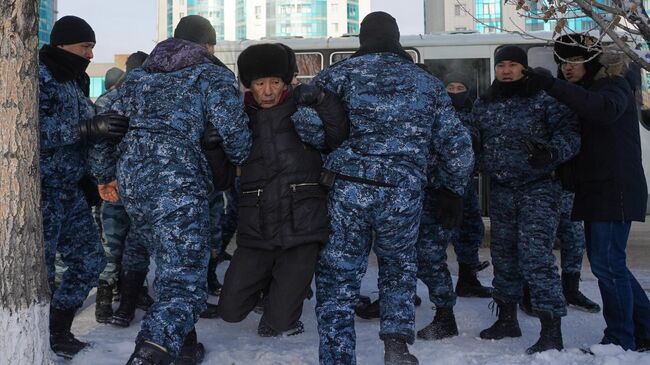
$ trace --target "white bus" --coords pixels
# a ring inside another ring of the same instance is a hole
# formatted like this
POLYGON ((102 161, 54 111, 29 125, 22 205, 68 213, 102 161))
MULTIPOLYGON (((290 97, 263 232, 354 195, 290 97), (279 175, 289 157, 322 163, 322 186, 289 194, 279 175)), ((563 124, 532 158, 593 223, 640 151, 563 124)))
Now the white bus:
MULTIPOLYGON (((516 34, 502 33, 485 34, 471 33, 448 33, 407 36, 402 36, 400 42, 416 62, 425 64, 434 75, 441 77, 452 71, 457 71, 469 76, 473 85, 470 92, 474 98, 482 94, 489 86, 494 78, 494 53, 500 46, 508 44, 518 45, 527 51, 530 67, 544 66, 555 75, 558 69, 553 59, 552 47, 546 41, 552 38, 552 34, 547 32, 533 32, 530 36, 524 37, 516 34)), ((273 42, 283 43, 295 50, 299 69, 299 79, 303 82, 307 82, 321 70, 352 55, 359 46, 358 37, 343 37, 339 38, 310 39, 296 38, 269 39, 256 41, 234 41, 218 42, 215 55, 237 74, 236 59, 248 45, 273 42)), ((642 71, 640 77, 642 104, 640 109, 647 110, 648 119, 640 118, 641 142, 646 179, 650 184, 650 92, 647 72, 642 71)), ((485 214, 487 208, 486 183, 482 181, 479 186, 485 214)), ((648 209, 650 213, 650 200, 648 209)))

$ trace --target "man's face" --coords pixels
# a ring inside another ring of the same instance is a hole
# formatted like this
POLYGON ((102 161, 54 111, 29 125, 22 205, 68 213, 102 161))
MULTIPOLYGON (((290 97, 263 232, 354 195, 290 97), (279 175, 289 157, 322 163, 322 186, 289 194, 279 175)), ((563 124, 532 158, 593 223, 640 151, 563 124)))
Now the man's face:
POLYGON ((83 42, 79 43, 64 45, 59 45, 58 47, 64 50, 77 55, 86 59, 90 60, 94 57, 93 53, 93 49, 96 43, 93 42, 83 42))
POLYGON ((446 89, 448 93, 453 94, 459 93, 467 91, 467 89, 464 84, 457 82, 450 82, 446 87, 446 89))
POLYGON ((561 65, 561 70, 566 80, 571 83, 576 83, 582 80, 586 73, 586 68, 584 62, 584 58, 580 56, 575 57, 571 57, 566 60, 569 62, 563 62, 561 65))
POLYGON ((495 75, 497 80, 501 82, 512 82, 517 81, 523 78, 523 74, 524 66, 519 63, 511 61, 506 60, 498 63, 495 67, 495 75))
POLYGON ((287 89, 287 85, 283 82, 281 78, 275 77, 266 77, 253 80, 251 84, 250 90, 256 102, 264 109, 273 107, 278 105, 283 92, 287 89))

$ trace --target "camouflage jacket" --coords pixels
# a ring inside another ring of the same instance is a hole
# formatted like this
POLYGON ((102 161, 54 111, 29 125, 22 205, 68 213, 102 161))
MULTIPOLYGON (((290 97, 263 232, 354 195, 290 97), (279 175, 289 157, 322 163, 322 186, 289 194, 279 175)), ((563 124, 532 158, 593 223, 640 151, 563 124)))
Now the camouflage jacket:
POLYGON ((349 113, 350 127, 350 137, 337 149, 327 156, 325 167, 341 174, 388 183, 403 187, 422 189, 427 183, 427 170, 430 162, 436 159, 436 177, 441 185, 461 195, 473 165, 473 156, 469 135, 458 119, 445 88, 440 81, 404 58, 391 53, 375 53, 351 58, 340 62, 319 73, 312 82, 331 91, 340 97, 349 113))
POLYGON ((56 81, 47 66, 39 64, 39 113, 40 135, 40 164, 42 185, 51 187, 64 188, 76 188, 79 181, 87 172, 87 147, 80 141, 79 122, 94 117, 94 109, 92 103, 84 94, 77 82, 73 81, 60 82, 56 81))
POLYGON ((548 176, 563 162, 567 161, 579 151, 580 139, 578 123, 574 113, 563 104, 543 92, 528 96, 515 95, 508 98, 503 97, 487 100, 478 98, 473 109, 473 116, 481 137, 481 151, 479 159, 479 169, 501 184, 513 187, 520 186, 548 176), (557 160, 549 166, 539 169, 532 168, 528 161, 528 152, 525 144, 526 140, 542 143, 557 150, 557 160))

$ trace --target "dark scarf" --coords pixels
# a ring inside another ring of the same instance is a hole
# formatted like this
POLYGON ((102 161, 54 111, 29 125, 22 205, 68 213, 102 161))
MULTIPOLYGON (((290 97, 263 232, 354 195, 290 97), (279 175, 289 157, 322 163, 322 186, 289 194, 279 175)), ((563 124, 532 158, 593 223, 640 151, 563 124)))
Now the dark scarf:
POLYGON ((526 81, 525 77, 521 79, 516 81, 510 82, 501 82, 495 79, 492 84, 488 89, 484 95, 483 99, 490 101, 494 101, 500 99, 508 99, 512 97, 517 96, 525 97, 532 96, 531 92, 527 88, 526 81))
POLYGON ((53 47, 45 44, 39 52, 39 61, 45 65, 52 74, 55 80, 59 82, 76 81, 87 97, 89 94, 89 77, 85 72, 91 60, 89 60, 57 47, 53 47))

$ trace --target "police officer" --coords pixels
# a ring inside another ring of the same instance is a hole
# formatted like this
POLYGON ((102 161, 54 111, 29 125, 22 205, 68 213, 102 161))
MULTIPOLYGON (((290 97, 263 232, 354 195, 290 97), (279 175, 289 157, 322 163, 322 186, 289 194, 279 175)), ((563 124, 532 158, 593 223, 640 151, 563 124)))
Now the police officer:
POLYGON ((414 306, 417 268, 415 247, 421 213, 423 188, 427 183, 427 165, 430 159, 437 158, 440 166, 441 187, 445 189, 440 202, 442 210, 452 212, 446 218, 456 222, 462 214, 461 197, 473 163, 470 137, 458 120, 442 83, 415 65, 399 43, 399 30, 393 17, 383 12, 373 12, 363 20, 359 34, 360 48, 350 59, 340 62, 318 74, 312 82, 341 96, 349 115, 351 126, 350 138, 328 156, 325 165, 324 184, 333 186, 329 196, 330 235, 328 243, 321 251, 316 275, 317 297, 316 311, 320 338, 319 356, 321 363, 355 364, 354 307, 357 301, 361 279, 365 270, 374 230, 375 235, 374 250, 377 255, 380 269, 379 286, 382 311, 380 337, 385 343, 385 363, 418 364, 417 358, 408 352, 407 343, 414 342, 414 306))
POLYGON ((498 319, 495 324, 480 333, 480 338, 497 339, 522 336, 516 316, 517 303, 522 295, 522 284, 524 280, 530 285, 533 309, 539 316, 542 328, 538 342, 526 350, 528 354, 553 349, 562 349, 561 317, 566 315, 566 306, 552 252, 552 248, 559 219, 561 187, 553 173, 559 164, 571 158, 577 153, 580 142, 576 119, 570 110, 543 92, 529 91, 523 72, 528 62, 526 52, 517 46, 504 46, 495 53, 495 80, 485 94, 476 101, 473 112, 481 138, 480 168, 491 178, 490 212, 492 235, 491 251, 494 268, 493 296, 498 308, 498 319))
POLYGON ((82 305, 90 289, 96 285, 98 275, 106 265, 101 244, 90 210, 79 183, 86 174, 86 162, 87 146, 103 138, 121 138, 128 129, 128 118, 113 116, 94 116, 94 109, 87 96, 88 76, 84 73, 92 58, 96 35, 89 24, 82 19, 74 16, 65 16, 54 24, 50 38, 50 43, 43 46, 39 54, 39 100, 41 195, 45 249, 49 283, 53 293, 50 309, 50 346, 56 354, 65 357, 71 357, 88 345, 76 339, 70 330, 75 313, 82 305), (56 251, 60 253, 62 261, 67 267, 58 288, 54 289, 56 251))
POLYGON ((174 32, 174 37, 159 43, 151 53, 145 67, 132 71, 121 86, 113 108, 131 117, 133 127, 119 146, 121 154, 117 164, 118 192, 136 230, 145 236, 156 264, 155 302, 144 317, 129 364, 168 364, 175 360, 190 364, 199 363, 204 355, 203 345, 198 342, 194 326, 207 300, 207 267, 210 254, 208 193, 213 189, 225 189, 217 181, 226 171, 215 169, 213 163, 223 156, 223 150, 234 163, 240 164, 247 158, 251 141, 247 118, 242 109, 234 76, 212 53, 216 42, 216 31, 207 19, 192 14, 181 19, 174 32))

